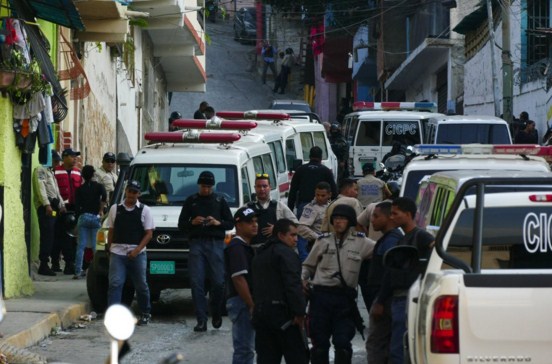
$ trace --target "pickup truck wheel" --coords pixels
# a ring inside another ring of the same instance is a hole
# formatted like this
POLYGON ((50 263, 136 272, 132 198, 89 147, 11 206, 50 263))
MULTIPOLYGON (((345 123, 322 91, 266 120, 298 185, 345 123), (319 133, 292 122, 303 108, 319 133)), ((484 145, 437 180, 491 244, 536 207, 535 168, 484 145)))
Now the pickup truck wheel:
POLYGON ((87 274, 87 292, 93 308, 95 311, 100 313, 105 311, 107 307, 107 302, 108 280, 107 276, 97 274, 94 269, 94 264, 91 264, 88 269, 87 274))

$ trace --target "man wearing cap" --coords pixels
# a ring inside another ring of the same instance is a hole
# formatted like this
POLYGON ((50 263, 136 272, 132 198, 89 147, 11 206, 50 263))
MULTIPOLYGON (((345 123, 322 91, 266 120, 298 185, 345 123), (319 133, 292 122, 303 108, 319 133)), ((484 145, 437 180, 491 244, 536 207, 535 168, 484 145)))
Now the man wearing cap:
POLYGON ((284 218, 289 219, 298 225, 298 220, 290 209, 285 204, 278 200, 272 200, 270 197, 271 186, 270 182, 270 178, 268 174, 257 174, 255 181, 255 186, 256 200, 248 202, 246 206, 256 210, 258 217, 258 235, 252 239, 251 245, 257 248, 266 243, 271 236, 272 236, 274 224, 280 219, 284 218))
MULTIPOLYGON (((38 274, 50 276, 54 276, 57 274, 48 265, 54 241, 55 231, 55 225, 58 212, 65 212, 65 207, 56 182, 52 169, 45 165, 41 165, 35 168, 33 175, 34 202, 38 217, 40 233, 40 248, 39 253, 40 265, 38 270, 38 274)), ((55 150, 52 150, 52 156, 53 164, 58 163, 62 159, 55 150)))
MULTIPOLYGON (((77 158, 81 153, 68 148, 63 150, 62 155, 62 164, 54 167, 54 173, 60 193, 66 206, 67 214, 74 214, 75 208, 76 190, 82 185, 82 179, 80 170, 76 168, 77 158)), ((52 254, 52 266, 54 271, 61 271, 59 265, 60 253, 63 253, 65 264, 64 274, 72 275, 75 273, 74 268, 76 241, 74 237, 69 236, 66 232, 65 222, 66 218, 65 213, 62 213, 56 224, 56 237, 52 254)))
POLYGON ((362 333, 363 325, 356 301, 358 294, 356 290, 362 260, 371 258, 375 242, 365 237, 363 233, 355 231, 357 216, 355 210, 350 206, 342 204, 335 207, 330 216, 330 222, 333 227, 334 232, 321 235, 315 243, 302 267, 302 273, 303 285, 310 298, 309 315, 309 331, 313 345, 311 351, 311 362, 315 364, 328 363, 328 358, 330 346, 330 337, 335 349, 335 364, 351 364, 352 350, 351 341, 355 334, 355 328, 362 333))
POLYGON ((212 192, 215 181, 213 173, 209 171, 204 171, 200 173, 197 183, 199 190, 196 194, 189 196, 184 202, 179 218, 178 228, 188 234, 190 251, 188 263, 192 294, 197 323, 193 331, 202 332, 207 331, 207 306, 205 282, 208 274, 211 286, 209 295, 212 320, 212 327, 219 329, 222 324, 222 312, 224 296, 224 240, 226 231, 231 230, 234 226, 233 218, 229 206, 223 197, 212 192))
POLYGON ((108 197, 107 199, 107 203, 109 206, 117 181, 118 177, 116 173, 115 165, 116 159, 115 154, 111 152, 108 152, 104 154, 102 161, 102 166, 96 170, 94 178, 95 181, 103 185, 106 191, 108 197))
POLYGON ((234 216, 236 235, 225 249, 225 262, 227 282, 227 297, 226 306, 229 318, 232 322, 232 334, 234 351, 232 364, 253 364, 255 353, 255 333, 251 321, 254 305, 251 291, 252 287, 251 265, 254 255, 254 250, 250 245, 251 239, 257 235, 258 226, 256 211, 247 207, 241 207, 234 216))
POLYGON ((146 278, 147 263, 146 246, 152 238, 154 227, 154 223, 150 208, 138 201, 141 191, 141 186, 138 181, 130 180, 125 189, 125 200, 119 205, 114 204, 110 207, 107 223, 108 229, 109 273, 108 306, 121 303, 124 284, 128 275, 132 281, 136 292, 137 301, 141 314, 137 325, 147 325, 151 318, 150 293, 146 278))
POLYGON ((385 182, 375 177, 375 168, 373 163, 365 163, 362 168, 364 177, 360 178, 357 182, 358 188, 358 199, 363 207, 365 207, 374 202, 379 202, 383 200, 384 194, 384 189, 386 189, 385 182))
POLYGON ((297 207, 297 217, 301 218, 303 207, 314 199, 316 185, 320 182, 327 182, 331 188, 332 198, 337 197, 337 189, 335 181, 335 177, 330 169, 322 164, 322 148, 315 146, 310 149, 309 156, 309 162, 297 168, 292 178, 290 188, 288 200, 288 207, 292 210, 297 207))

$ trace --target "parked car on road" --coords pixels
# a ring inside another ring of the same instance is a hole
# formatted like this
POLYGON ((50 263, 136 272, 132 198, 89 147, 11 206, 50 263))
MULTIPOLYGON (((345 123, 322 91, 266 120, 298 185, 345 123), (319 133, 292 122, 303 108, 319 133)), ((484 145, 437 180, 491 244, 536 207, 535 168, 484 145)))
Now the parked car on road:
POLYGON ((250 41, 255 42, 257 37, 256 22, 256 8, 252 7, 243 7, 236 12, 234 19, 234 39, 243 42, 250 41))
POLYGON ((292 100, 276 99, 272 101, 268 109, 287 110, 294 110, 303 111, 309 113, 313 112, 310 106, 306 101, 302 100, 292 100))

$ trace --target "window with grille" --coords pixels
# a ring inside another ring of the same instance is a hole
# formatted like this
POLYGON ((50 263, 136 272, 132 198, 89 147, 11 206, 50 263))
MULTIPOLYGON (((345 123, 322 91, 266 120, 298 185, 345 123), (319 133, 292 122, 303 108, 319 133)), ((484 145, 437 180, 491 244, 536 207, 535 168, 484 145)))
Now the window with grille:
POLYGON ((550 57, 550 38, 544 33, 538 31, 543 29, 550 28, 550 0, 527 0, 527 66, 530 66, 536 63, 540 60, 550 57))

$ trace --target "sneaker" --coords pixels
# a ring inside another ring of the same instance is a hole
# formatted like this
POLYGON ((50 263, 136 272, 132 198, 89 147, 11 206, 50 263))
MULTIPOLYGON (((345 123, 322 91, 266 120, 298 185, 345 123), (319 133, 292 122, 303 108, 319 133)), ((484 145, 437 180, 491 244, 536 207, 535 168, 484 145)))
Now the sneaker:
POLYGON ((74 280, 78 280, 84 278, 82 277, 84 276, 75 274, 72 278, 74 280))
POLYGON ((48 276, 56 276, 56 273, 46 264, 40 264, 38 271, 38 274, 48 276))
POLYGON ((193 328, 194 332, 205 332, 207 329, 207 323, 203 321, 201 321, 197 323, 197 325, 193 328))
POLYGON ((151 314, 142 314, 138 321, 137 325, 140 326, 144 326, 148 324, 151 319, 151 314))

